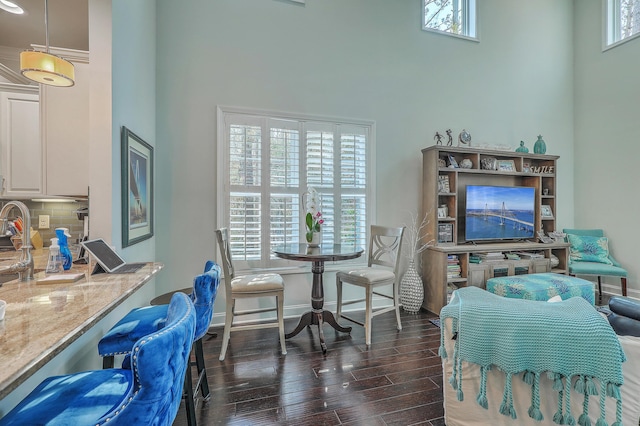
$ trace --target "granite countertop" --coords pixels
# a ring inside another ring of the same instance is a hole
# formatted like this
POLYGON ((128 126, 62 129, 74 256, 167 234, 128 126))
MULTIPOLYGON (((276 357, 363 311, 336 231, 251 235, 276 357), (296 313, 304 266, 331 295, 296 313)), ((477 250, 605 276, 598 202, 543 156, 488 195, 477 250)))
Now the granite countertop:
MULTIPOLYGON (((87 273, 89 265, 74 265, 70 272, 85 272, 85 277, 73 283, 47 284, 38 284, 34 281, 26 282, 11 281, 3 284, 0 288, 0 299, 7 302, 5 320, 0 323, 0 400, 89 329, 148 281, 164 266, 159 263, 149 263, 135 273, 127 274, 99 274, 91 276, 87 273)), ((36 270, 46 267, 47 249, 32 251, 36 270)), ((0 264, 19 257, 18 251, 0 252, 0 264)), ((44 272, 38 272, 35 277, 43 276, 44 272)))

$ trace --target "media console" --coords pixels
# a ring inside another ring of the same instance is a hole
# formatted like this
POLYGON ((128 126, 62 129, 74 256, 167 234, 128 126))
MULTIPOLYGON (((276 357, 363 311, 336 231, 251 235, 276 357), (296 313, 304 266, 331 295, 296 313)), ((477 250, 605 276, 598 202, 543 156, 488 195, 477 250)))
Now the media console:
POLYGON ((434 145, 423 150, 423 181, 422 212, 428 221, 425 241, 434 240, 434 245, 422 253, 424 293, 423 308, 438 314, 447 301, 448 292, 453 288, 470 285, 484 288, 487 279, 496 276, 543 272, 568 273, 568 242, 537 243, 537 236, 525 241, 511 241, 472 243, 465 241, 465 195, 467 185, 530 187, 535 190, 533 224, 535 231, 551 232, 556 230, 556 168, 557 156, 494 150, 434 145))

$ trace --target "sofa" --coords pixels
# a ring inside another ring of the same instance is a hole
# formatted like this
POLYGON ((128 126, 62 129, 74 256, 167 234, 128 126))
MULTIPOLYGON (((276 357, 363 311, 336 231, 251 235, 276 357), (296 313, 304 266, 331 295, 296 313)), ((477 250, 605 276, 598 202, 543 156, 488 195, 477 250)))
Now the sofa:
MULTIPOLYGON (((455 330, 457 318, 443 317, 441 312, 442 340, 441 355, 446 354, 442 361, 445 422, 447 426, 502 425, 555 425, 554 417, 558 413, 560 403, 566 416, 567 411, 566 400, 559 400, 558 388, 554 389, 554 381, 545 374, 539 374, 539 414, 544 420, 538 421, 530 417, 533 398, 532 385, 525 382, 520 375, 513 375, 507 386, 507 375, 494 366, 485 372, 484 391, 488 403, 486 409, 479 404, 477 397, 482 391, 482 371, 480 365, 462 361, 455 366, 455 357, 457 334, 455 330), (513 398, 513 416, 502 414, 505 397, 508 388, 513 398), (460 389, 456 389, 457 383, 450 384, 454 373, 460 384, 460 389)), ((621 364, 623 383, 619 388, 621 399, 621 425, 630 426, 640 425, 640 337, 613 334, 618 341, 627 359, 621 364)), ((589 424, 579 415, 584 412, 584 396, 574 391, 575 377, 571 389, 570 407, 574 417, 570 424, 598 426, 602 426, 600 400, 598 396, 588 397, 588 411, 589 424)), ((627 298, 617 305, 624 305, 618 312, 604 312, 611 320, 621 322, 621 316, 630 312, 640 313, 640 303, 627 298)), ((603 398, 607 425, 619 425, 616 421, 617 402, 615 398, 603 398)), ((630 327, 633 331, 633 324, 622 318, 628 335, 630 327)), ((551 305, 547 302, 527 301, 526 302, 551 305)), ((503 299, 505 303, 510 303, 513 299, 503 299)), ((640 330, 640 321, 636 319, 638 330, 640 330)), ((570 299, 560 303, 568 303, 570 299)), ((567 424, 561 420, 560 424, 567 424)))

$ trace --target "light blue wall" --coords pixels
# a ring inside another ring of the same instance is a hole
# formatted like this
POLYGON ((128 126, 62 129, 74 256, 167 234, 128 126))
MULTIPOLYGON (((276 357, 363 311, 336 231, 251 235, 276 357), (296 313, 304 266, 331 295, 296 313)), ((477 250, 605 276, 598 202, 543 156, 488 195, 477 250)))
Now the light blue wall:
MULTIPOLYGON (((635 39, 606 51, 602 51, 603 10, 601 0, 574 1, 575 21, 575 66, 574 81, 575 99, 575 161, 575 226, 587 228, 603 228, 610 239, 610 248, 616 258, 629 272, 628 285, 634 289, 633 297, 640 297, 638 281, 637 242, 640 238, 637 215, 640 211, 640 198, 638 194, 640 147, 640 122, 638 118, 638 104, 640 100, 640 39, 635 39)), ((619 291, 619 280, 608 280, 614 286, 610 289, 619 291)))
MULTIPOLYGON (((157 257, 169 265, 158 279, 159 287, 184 287, 185 280, 201 267, 204 260, 217 252, 214 235, 217 205, 221 197, 216 188, 216 106, 222 105, 374 120, 377 127, 376 150, 377 223, 391 225, 409 222, 408 211, 417 211, 420 203, 422 166, 421 149, 433 144, 433 133, 453 128, 455 136, 465 127, 477 143, 518 145, 523 139, 531 150, 538 134, 543 134, 550 154, 559 154, 558 222, 565 227, 573 222, 573 64, 572 1, 547 0, 528 2, 489 0, 478 1, 480 42, 471 42, 421 31, 421 0, 307 0, 305 6, 280 0, 192 0, 186 1, 158 0, 157 138, 158 162, 157 257)), ((286 306, 309 306, 309 283, 287 275, 286 306)), ((335 288, 331 274, 325 277, 326 301, 335 301, 335 288)), ((216 312, 223 312, 223 292, 216 303, 216 312)))

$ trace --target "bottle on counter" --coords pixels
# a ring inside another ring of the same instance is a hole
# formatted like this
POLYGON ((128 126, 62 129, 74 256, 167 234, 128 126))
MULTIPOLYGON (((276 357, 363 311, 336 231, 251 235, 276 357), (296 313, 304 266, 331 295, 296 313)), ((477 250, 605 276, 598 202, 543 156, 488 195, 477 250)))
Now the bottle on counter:
POLYGON ((64 270, 69 270, 72 265, 72 257, 71 253, 69 249, 68 242, 67 238, 71 236, 67 228, 56 228, 55 231, 58 239, 58 243, 60 248, 60 253, 62 260, 62 265, 64 270))
POLYGON ((51 244, 49 248, 49 255, 45 273, 49 274, 62 272, 62 260, 60 252, 60 247, 58 243, 58 238, 51 238, 51 244))

